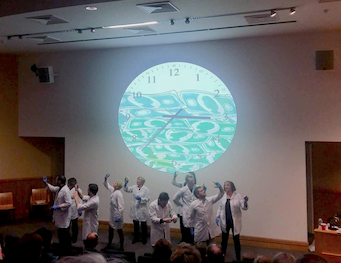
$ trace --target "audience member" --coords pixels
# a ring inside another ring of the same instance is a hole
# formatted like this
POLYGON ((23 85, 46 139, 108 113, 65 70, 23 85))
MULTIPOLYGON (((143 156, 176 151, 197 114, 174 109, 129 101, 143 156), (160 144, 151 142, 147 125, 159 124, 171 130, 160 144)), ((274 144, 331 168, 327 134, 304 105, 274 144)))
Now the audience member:
POLYGON ((43 240, 41 236, 35 233, 31 234, 26 233, 28 234, 23 235, 19 240, 19 244, 17 253, 19 254, 19 261, 24 262, 40 262, 40 259, 42 255, 43 245, 43 240))
POLYGON ((207 261, 207 256, 206 258, 207 250, 207 246, 206 242, 197 242, 195 245, 195 247, 200 253, 202 260, 201 262, 204 263, 208 262, 207 261))
POLYGON ((219 245, 215 244, 212 244, 208 246, 207 251, 207 262, 210 263, 224 263, 224 255, 222 249, 219 245))
POLYGON ((84 245, 86 250, 90 251, 94 251, 97 252, 96 247, 98 243, 98 234, 94 232, 88 234, 86 239, 84 241, 84 245))
POLYGON ((244 262, 254 262, 255 257, 253 257, 255 256, 249 253, 243 253, 242 257, 241 255, 241 260, 244 262))
POLYGON ((43 247, 46 252, 50 250, 52 238, 52 231, 44 227, 45 228, 41 228, 34 232, 35 233, 41 236, 41 237, 43 241, 43 247))
POLYGON ((65 257, 64 257, 56 262, 58 263, 62 263, 64 262, 71 263, 107 263, 107 261, 101 254, 97 253, 91 253, 89 254, 84 254, 79 256, 65 257))
POLYGON ((272 263, 290 263, 295 262, 295 258, 292 254, 284 252, 281 252, 277 254, 272 258, 272 263))
POLYGON ((296 260, 296 263, 327 263, 329 262, 320 256, 313 254, 308 254, 310 253, 306 254, 305 254, 301 257, 296 260))
POLYGON ((154 250, 154 251, 152 255, 153 257, 165 259, 170 259, 172 252, 172 247, 170 243, 167 239, 163 238, 164 239, 160 239, 155 243, 154 250))
POLYGON ((176 263, 201 263, 201 256, 199 251, 195 248, 189 244, 187 243, 182 242, 177 246, 176 250, 172 253, 171 258, 171 262, 176 263))
POLYGON ((254 263, 271 263, 271 259, 265 256, 261 255, 260 255, 256 257, 254 261, 254 263))
POLYGON ((17 262, 18 260, 18 252, 17 254, 18 248, 19 238, 13 234, 12 234, 5 236, 5 247, 3 248, 3 252, 5 256, 6 260, 6 262, 17 262))

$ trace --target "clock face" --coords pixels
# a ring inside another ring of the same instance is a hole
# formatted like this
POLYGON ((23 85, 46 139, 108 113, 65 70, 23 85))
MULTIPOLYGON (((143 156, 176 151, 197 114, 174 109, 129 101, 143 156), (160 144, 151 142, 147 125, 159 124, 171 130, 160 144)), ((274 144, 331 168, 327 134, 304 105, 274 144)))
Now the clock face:
POLYGON ((235 134, 237 119, 236 107, 232 95, 226 86, 216 75, 204 68, 193 64, 181 62, 170 62, 157 65, 146 70, 139 75, 130 83, 122 97, 119 108, 119 128, 125 144, 135 157, 145 164, 155 169, 170 173, 196 171, 210 165, 220 157, 229 146, 235 134))

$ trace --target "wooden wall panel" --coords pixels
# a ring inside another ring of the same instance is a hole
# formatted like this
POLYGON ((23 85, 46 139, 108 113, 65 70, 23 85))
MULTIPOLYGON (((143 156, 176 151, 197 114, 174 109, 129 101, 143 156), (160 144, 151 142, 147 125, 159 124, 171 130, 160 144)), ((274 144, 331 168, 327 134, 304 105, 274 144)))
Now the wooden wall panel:
MULTIPOLYGON (((13 198, 14 206, 16 207, 14 215, 14 220, 26 219, 30 217, 30 203, 31 189, 36 188, 41 188, 45 187, 44 183, 42 182, 42 178, 27 178, 23 179, 10 179, 0 180, 0 192, 13 192, 13 198)), ((48 180, 50 183, 53 177, 49 177, 48 180)), ((53 198, 50 196, 50 201, 53 198)), ((52 202, 50 204, 52 207, 52 202)))

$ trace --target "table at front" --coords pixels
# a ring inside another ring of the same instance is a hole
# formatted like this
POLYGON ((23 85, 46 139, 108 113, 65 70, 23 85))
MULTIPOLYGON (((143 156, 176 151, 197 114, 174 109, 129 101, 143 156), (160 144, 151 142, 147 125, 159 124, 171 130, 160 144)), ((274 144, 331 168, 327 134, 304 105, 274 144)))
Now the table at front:
POLYGON ((340 263, 341 261, 341 234, 339 234, 335 231, 327 230, 314 229, 315 235, 315 253, 321 256, 326 259, 329 263, 340 263))

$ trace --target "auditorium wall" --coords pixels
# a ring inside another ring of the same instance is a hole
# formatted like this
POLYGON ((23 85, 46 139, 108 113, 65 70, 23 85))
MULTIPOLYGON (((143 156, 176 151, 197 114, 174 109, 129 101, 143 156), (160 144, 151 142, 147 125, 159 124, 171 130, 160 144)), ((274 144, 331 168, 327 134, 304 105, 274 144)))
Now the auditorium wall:
MULTIPOLYGON (((81 187, 85 192, 89 183, 97 183, 99 187, 100 207, 99 220, 109 220, 109 192, 103 187, 103 177, 110 172, 109 182, 128 176, 131 180, 129 184, 135 184, 137 176, 143 176, 151 193, 151 200, 155 200, 161 191, 166 191, 172 197, 178 189, 170 184, 174 175, 154 170, 137 160, 125 146, 118 127, 118 107, 123 94, 130 82, 140 73, 156 64, 173 61, 190 62, 201 66, 216 74, 226 85, 232 93, 237 107, 238 121, 235 136, 228 150, 213 164, 196 172, 198 181, 207 185, 208 196, 218 193, 212 186, 212 181, 224 182, 229 179, 235 183, 238 192, 249 196, 249 210, 243 213, 243 236, 307 242, 307 214, 305 141, 341 141, 339 112, 341 112, 340 67, 340 32, 313 33, 163 45, 132 47, 101 50, 91 50, 21 55, 19 59, 19 136, 65 137, 65 176, 77 178, 81 187), (335 50, 335 69, 331 71, 315 71, 315 54, 316 50, 335 50), (39 84, 38 80, 30 70, 32 64, 53 67, 56 74, 55 83, 47 85, 39 84)), ((132 222, 129 216, 131 194, 123 193, 125 204, 125 222, 132 222)), ((184 174, 179 174, 179 181, 184 180, 184 174)))

